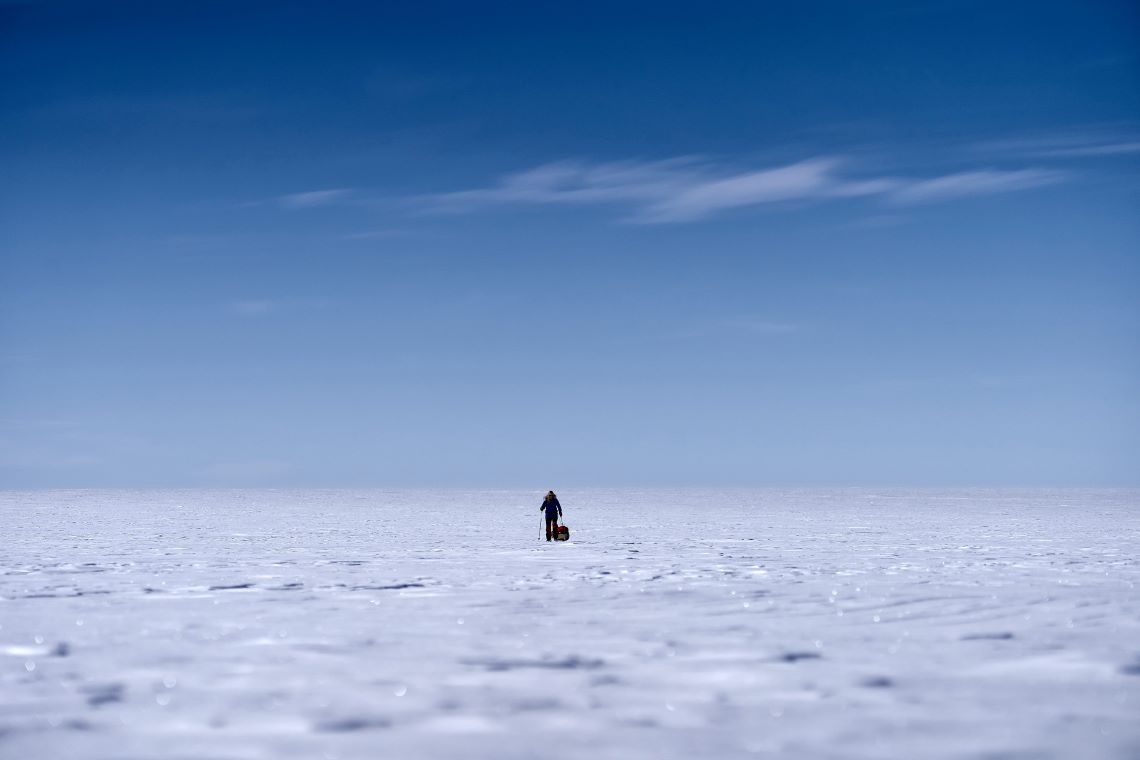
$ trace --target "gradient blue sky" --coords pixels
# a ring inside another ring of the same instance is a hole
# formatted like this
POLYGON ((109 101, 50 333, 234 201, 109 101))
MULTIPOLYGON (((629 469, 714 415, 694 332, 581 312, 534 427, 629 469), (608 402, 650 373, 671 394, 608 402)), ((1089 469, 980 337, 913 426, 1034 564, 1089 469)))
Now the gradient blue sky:
POLYGON ((289 486, 862 485, 1140 485, 1140 12, 1133 2, 939 2, 315 3, 278 2, 0 3, 0 244, 0 485, 11 487, 260 485, 289 486))

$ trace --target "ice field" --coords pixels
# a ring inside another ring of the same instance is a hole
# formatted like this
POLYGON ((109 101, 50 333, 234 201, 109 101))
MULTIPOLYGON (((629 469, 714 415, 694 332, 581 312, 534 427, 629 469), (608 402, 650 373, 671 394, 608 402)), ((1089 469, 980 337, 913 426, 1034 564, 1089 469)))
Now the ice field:
POLYGON ((1140 751, 1140 491, 558 491, 573 538, 564 544, 540 541, 542 486, 533 491, 62 491, 0 494, 0 758, 88 759, 395 758, 1138 758, 1140 751))

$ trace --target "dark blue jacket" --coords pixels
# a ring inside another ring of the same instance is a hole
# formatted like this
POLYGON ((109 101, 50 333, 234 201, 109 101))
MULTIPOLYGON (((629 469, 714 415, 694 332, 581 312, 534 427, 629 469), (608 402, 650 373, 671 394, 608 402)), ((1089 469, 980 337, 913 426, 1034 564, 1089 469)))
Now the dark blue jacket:
POLYGON ((547 519, 553 519, 557 516, 562 517, 562 509, 559 502, 556 498, 548 501, 544 500, 542 505, 540 506, 540 510, 545 510, 547 519))

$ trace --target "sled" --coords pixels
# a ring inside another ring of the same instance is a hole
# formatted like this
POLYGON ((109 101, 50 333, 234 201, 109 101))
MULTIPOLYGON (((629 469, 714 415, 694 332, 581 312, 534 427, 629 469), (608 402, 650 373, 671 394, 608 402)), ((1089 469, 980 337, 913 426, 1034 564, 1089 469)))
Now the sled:
POLYGON ((562 525, 557 528, 554 538, 559 541, 565 541, 569 540, 569 531, 568 526, 562 525))

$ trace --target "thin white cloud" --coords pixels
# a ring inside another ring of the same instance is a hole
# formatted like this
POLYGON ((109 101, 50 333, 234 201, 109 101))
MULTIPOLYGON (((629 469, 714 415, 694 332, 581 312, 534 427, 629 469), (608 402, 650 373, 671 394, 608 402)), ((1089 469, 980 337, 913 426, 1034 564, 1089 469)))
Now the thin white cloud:
POLYGON ((493 206, 536 204, 618 204, 633 208, 627 221, 650 224, 693 222, 730 209, 793 201, 821 201, 830 199, 875 196, 901 203, 935 202, 970 196, 1012 192, 1061 181, 1063 174, 1037 169, 976 171, 919 179, 884 176, 856 176, 843 172, 844 162, 839 158, 819 157, 782 166, 758 170, 730 171, 687 157, 651 162, 629 161, 598 164, 568 161, 545 164, 507 176, 491 187, 435 195, 420 199, 433 211, 465 213, 493 206))
POLYGON ((1065 130, 1001 140, 996 140, 979 143, 974 146, 975 152, 1032 158, 1071 159, 1122 156, 1140 153, 1140 134, 1134 125, 1125 124, 1121 125, 1092 125, 1065 130))
POLYGON ((311 208, 331 205, 344 200, 353 192, 350 188, 333 188, 296 193, 279 196, 277 200, 284 208, 295 209, 311 208))
POLYGON ((642 203, 665 198, 682 191, 701 179, 701 172, 688 157, 652 162, 625 161, 592 165, 586 162, 566 161, 549 163, 506 176, 494 187, 439 194, 427 199, 434 209, 446 211, 466 212, 483 206, 512 203, 544 204, 549 203, 572 204, 599 203, 620 201, 642 203))
POLYGON ((1038 154, 1042 156, 1067 158, 1072 157, 1091 157, 1124 155, 1140 153, 1140 141, 1127 141, 1123 142, 1104 143, 1063 148, 1055 148, 1043 151, 1038 154))
POLYGON ((958 173, 927 180, 917 181, 897 188, 890 194, 893 201, 900 203, 923 203, 943 201, 973 196, 1013 192, 1053 184, 1062 180, 1064 176, 1061 172, 1035 169, 1012 171, 988 170, 958 173))
POLYGON ((816 159, 778 168, 738 174, 720 179, 697 182, 647 207, 639 217, 640 222, 673 222, 698 220, 718 211, 744 206, 807 198, 824 194, 833 183, 832 173, 834 161, 816 159))
POLYGON ((742 173, 719 179, 700 182, 646 208, 637 220, 647 222, 678 222, 699 220, 719 211, 740 207, 799 200, 846 197, 881 194, 898 186, 899 181, 887 178, 856 180, 842 179, 837 173, 840 162, 835 159, 813 159, 782 167, 742 173))

